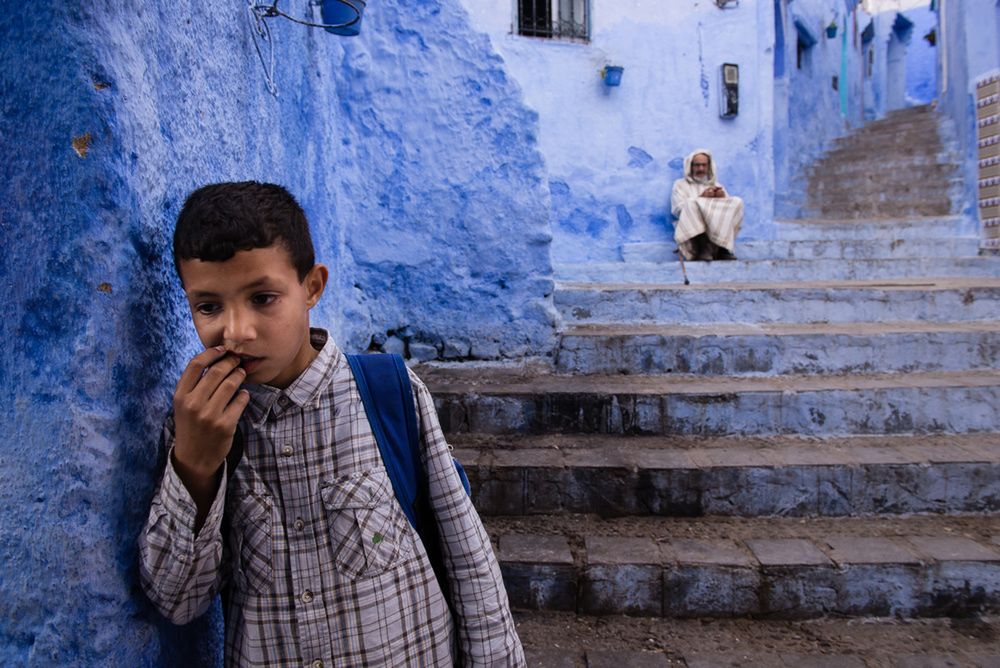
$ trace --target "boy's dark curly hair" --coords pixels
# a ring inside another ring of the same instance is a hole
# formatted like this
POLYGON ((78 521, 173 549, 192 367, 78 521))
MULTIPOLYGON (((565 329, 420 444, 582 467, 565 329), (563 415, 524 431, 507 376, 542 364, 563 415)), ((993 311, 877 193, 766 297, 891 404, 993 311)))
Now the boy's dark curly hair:
POLYGON ((179 214, 173 237, 173 252, 175 267, 180 277, 179 264, 181 260, 224 261, 232 258, 237 251, 268 247, 280 242, 288 251, 301 282, 315 263, 315 255, 308 223, 304 211, 291 194, 279 185, 249 181, 211 184, 197 189, 188 196, 179 214))

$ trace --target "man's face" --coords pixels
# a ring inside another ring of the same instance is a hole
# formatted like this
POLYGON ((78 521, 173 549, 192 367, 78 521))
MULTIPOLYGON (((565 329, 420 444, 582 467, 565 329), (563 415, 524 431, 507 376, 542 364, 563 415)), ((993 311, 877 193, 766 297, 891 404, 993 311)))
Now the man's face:
POLYGON ((315 265, 300 283, 287 249, 277 243, 269 247, 240 251, 227 261, 217 262, 194 259, 179 261, 179 271, 199 338, 206 347, 223 345, 230 353, 238 355, 247 374, 247 382, 285 388, 299 376, 316 356, 310 343, 308 310, 317 302, 325 286, 328 271, 321 265, 315 265))
POLYGON ((704 179, 708 177, 710 158, 705 154, 698 154, 693 157, 691 165, 691 175, 697 179, 704 179))

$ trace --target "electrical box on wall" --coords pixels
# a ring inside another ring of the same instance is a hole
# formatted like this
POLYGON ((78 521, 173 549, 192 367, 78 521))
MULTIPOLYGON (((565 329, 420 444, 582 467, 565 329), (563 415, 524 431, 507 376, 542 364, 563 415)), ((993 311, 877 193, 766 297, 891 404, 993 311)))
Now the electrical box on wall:
POLYGON ((739 69, 737 64, 725 63, 720 66, 720 117, 725 118, 732 118, 738 115, 739 103, 739 69))

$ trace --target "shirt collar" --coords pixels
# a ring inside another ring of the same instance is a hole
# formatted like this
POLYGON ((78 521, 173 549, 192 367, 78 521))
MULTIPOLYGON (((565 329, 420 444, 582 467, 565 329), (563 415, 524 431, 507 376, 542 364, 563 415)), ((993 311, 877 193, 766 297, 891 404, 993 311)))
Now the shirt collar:
POLYGON ((316 357, 301 375, 284 390, 266 385, 247 385, 246 389, 250 392, 251 397, 246 414, 253 426, 259 429, 270 415, 279 416, 294 405, 301 408, 313 403, 320 394, 329 384, 332 379, 334 370, 343 355, 325 328, 310 328, 310 344, 319 351, 316 357))

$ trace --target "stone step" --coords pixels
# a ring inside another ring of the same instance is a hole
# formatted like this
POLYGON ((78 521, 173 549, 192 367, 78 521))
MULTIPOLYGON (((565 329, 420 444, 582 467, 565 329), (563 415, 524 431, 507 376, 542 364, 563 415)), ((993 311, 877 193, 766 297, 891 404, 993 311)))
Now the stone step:
POLYGON ((1000 650, 995 639, 1000 636, 1000 618, 994 615, 975 614, 964 618, 930 617, 903 619, 892 617, 828 617, 806 620, 636 617, 621 615, 579 615, 569 612, 546 612, 521 610, 514 614, 529 668, 961 668, 995 668, 1000 665, 1000 650))
POLYGON ((776 220, 774 226, 776 238, 780 240, 796 241, 801 240, 855 240, 862 239, 868 241, 887 239, 891 240, 906 239, 941 239, 977 235, 978 229, 975 224, 962 216, 952 215, 923 217, 919 216, 904 219, 886 218, 869 218, 849 221, 833 218, 818 218, 795 220, 776 220))
POLYGON ((866 170, 873 174, 889 176, 901 166, 908 164, 930 165, 936 163, 948 164, 955 162, 951 157, 949 150, 938 140, 931 141, 900 138, 900 142, 908 142, 908 146, 891 139, 874 139, 863 142, 836 143, 813 165, 808 168, 810 175, 828 174, 834 164, 853 164, 859 169, 866 170))
POLYGON ((861 203, 848 205, 829 205, 822 202, 816 204, 808 203, 804 210, 813 212, 817 215, 832 217, 836 216, 845 219, 863 220, 874 216, 885 217, 896 217, 942 215, 953 213, 955 207, 948 201, 942 200, 933 206, 927 205, 919 206, 887 202, 872 204, 861 203))
POLYGON ((867 175, 861 174, 855 176, 820 179, 814 179, 809 186, 809 193, 815 196, 820 195, 850 197, 854 199, 884 197, 896 197, 906 201, 918 200, 922 196, 931 201, 941 194, 948 194, 953 189, 962 185, 962 179, 957 177, 948 177, 939 179, 933 183, 927 184, 911 181, 896 183, 872 178, 867 175))
POLYGON ((839 157, 834 153, 806 170, 805 174, 810 182, 833 179, 850 179, 854 177, 901 185, 916 183, 926 183, 932 185, 939 180, 957 177, 959 172, 956 160, 951 159, 951 155, 942 151, 933 154, 939 160, 928 160, 927 157, 919 154, 898 156, 891 159, 895 164, 885 168, 881 166, 876 167, 851 155, 847 155, 839 157), (906 171, 900 171, 896 166, 906 166, 906 171))
MULTIPOLYGON (((824 239, 791 241, 781 240, 753 241, 737 241, 740 260, 850 260, 978 257, 979 237, 970 235, 950 238, 876 239, 824 239)), ((675 242, 644 242, 626 243, 622 245, 622 255, 625 262, 671 262, 677 260, 675 242)))
POLYGON ((884 208, 888 205, 903 209, 950 205, 950 196, 948 190, 929 189, 926 193, 915 191, 906 193, 902 192, 895 192, 860 193, 844 191, 825 191, 811 190, 807 193, 809 206, 821 205, 842 208, 850 207, 869 206, 878 209, 884 208))
MULTIPOLYGON (((790 284, 804 277, 828 281, 919 279, 926 277, 949 278, 1000 277, 1000 259, 991 256, 954 258, 849 259, 792 260, 776 259, 745 260, 742 255, 742 245, 738 242, 734 248, 739 260, 710 262, 688 261, 684 265, 691 284, 705 285, 724 284, 736 282, 751 283, 772 283, 776 281, 786 281, 790 284)), ((679 263, 676 259, 666 262, 614 262, 583 264, 556 264, 553 269, 560 281, 579 283, 594 283, 611 280, 624 284, 640 284, 653 285, 671 280, 680 281, 683 277, 679 263)))
POLYGON ((868 158, 877 161, 881 153, 887 152, 892 153, 902 150, 924 151, 929 147, 940 146, 941 142, 937 121, 930 120, 901 124, 891 127, 862 128, 851 133, 834 139, 830 145, 833 150, 852 148, 860 149, 869 148, 868 158))
POLYGON ((874 216, 887 217, 902 217, 911 216, 948 215, 954 212, 955 207, 942 201, 934 207, 926 206, 921 207, 902 205, 895 205, 891 203, 882 203, 875 205, 829 206, 821 203, 817 205, 810 204, 804 207, 803 211, 816 215, 831 217, 839 217, 846 220, 863 220, 874 216))
POLYGON ((1000 610, 1000 527, 996 514, 945 517, 804 519, 726 519, 672 520, 668 518, 601 520, 588 516, 549 516, 487 520, 488 531, 498 539, 498 557, 512 607, 521 610, 565 611, 588 615, 627 615, 657 617, 750 617, 801 619, 837 616, 954 617, 1000 610))
POLYGON ((1000 355, 1000 321, 957 323, 899 322, 831 324, 721 324, 706 326, 638 325, 591 325, 567 328, 561 335, 554 362, 556 371, 563 374, 656 374, 683 373, 736 376, 749 375, 883 373, 922 371, 954 371, 996 368, 1000 355))
POLYGON ((482 365, 451 366, 443 365, 427 367, 420 373, 433 392, 443 428, 450 433, 514 434, 571 433, 740 436, 801 435, 826 436, 999 432, 1000 370, 980 371, 835 376, 708 377, 679 374, 652 376, 599 375, 577 376, 549 374, 527 367, 490 369, 482 365))
POLYGON ((805 171, 811 177, 828 177, 836 175, 871 174, 875 177, 879 173, 885 174, 902 170, 931 170, 935 168, 950 168, 954 170, 957 162, 955 155, 947 150, 926 153, 914 151, 904 152, 887 157, 884 165, 880 165, 880 171, 874 170, 867 162, 870 158, 870 150, 839 150, 814 164, 805 171))
POLYGON ((833 517, 919 513, 1000 512, 1000 434, 992 434, 830 438, 823 439, 789 436, 765 438, 631 437, 598 435, 484 436, 475 433, 448 437, 470 478, 476 509, 484 516, 513 516, 588 513, 604 517, 767 517, 833 517))
POLYGON ((664 265, 662 284, 607 284, 558 282, 553 301, 565 325, 620 323, 672 324, 683 323, 690 325, 724 323, 777 323, 911 321, 963 322, 996 320, 1000 310, 1000 278, 937 278, 853 281, 823 281, 756 283, 699 283, 697 279, 732 262, 688 263, 689 272, 700 266, 690 285, 683 285, 679 271, 664 265))
POLYGON ((896 137, 925 141, 934 139, 939 136, 943 118, 936 113, 906 117, 900 116, 887 117, 867 123, 836 139, 842 142, 859 141, 863 139, 889 139, 896 137))
POLYGON ((944 145, 937 124, 922 124, 909 124, 886 132, 863 129, 834 139, 826 145, 827 150, 821 160, 832 154, 855 152, 864 160, 873 165, 879 165, 900 155, 931 154, 942 150, 944 145))

